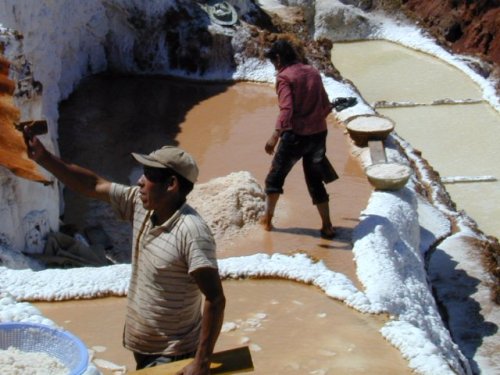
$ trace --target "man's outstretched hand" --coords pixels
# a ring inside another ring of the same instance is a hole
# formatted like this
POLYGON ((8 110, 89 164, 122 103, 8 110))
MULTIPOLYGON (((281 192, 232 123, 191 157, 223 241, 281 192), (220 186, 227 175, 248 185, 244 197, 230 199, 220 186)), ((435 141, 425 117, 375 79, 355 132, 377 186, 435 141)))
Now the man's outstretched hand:
POLYGON ((38 162, 46 155, 47 151, 41 141, 35 136, 31 132, 29 127, 25 126, 23 129, 23 136, 25 143, 27 147, 27 153, 28 157, 36 162, 38 162))

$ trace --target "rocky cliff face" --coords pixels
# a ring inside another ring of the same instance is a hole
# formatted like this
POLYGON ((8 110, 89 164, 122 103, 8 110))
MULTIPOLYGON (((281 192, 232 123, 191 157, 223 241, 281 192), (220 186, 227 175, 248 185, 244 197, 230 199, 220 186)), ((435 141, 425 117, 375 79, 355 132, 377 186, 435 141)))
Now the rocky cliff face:
POLYGON ((483 71, 483 75, 493 74, 500 77, 500 0, 401 0, 403 12, 412 19, 420 22, 422 27, 426 28, 438 41, 456 53, 476 56, 492 66, 483 71))

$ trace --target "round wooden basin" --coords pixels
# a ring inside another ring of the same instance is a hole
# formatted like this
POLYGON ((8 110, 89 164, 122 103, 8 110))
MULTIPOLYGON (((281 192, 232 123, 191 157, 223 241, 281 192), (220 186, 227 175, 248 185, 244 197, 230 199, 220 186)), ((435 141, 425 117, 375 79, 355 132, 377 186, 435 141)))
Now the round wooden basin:
POLYGON ((346 120, 346 126, 351 138, 357 146, 366 147, 369 140, 384 140, 395 127, 394 121, 386 117, 378 115, 357 115, 359 116, 354 116, 346 120))
POLYGON ((406 165, 398 163, 376 163, 365 168, 365 172, 370 183, 376 190, 398 190, 404 187, 408 181, 412 173, 412 169, 406 165))

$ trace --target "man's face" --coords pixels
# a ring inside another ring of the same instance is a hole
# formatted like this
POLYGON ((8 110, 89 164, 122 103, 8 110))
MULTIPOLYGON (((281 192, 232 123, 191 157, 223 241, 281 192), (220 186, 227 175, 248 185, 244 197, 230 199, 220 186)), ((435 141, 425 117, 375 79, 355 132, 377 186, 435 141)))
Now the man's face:
POLYGON ((165 203, 168 198, 167 189, 170 181, 168 176, 165 174, 165 170, 158 168, 144 167, 144 172, 138 181, 140 196, 144 208, 148 210, 154 210, 164 206, 165 203))

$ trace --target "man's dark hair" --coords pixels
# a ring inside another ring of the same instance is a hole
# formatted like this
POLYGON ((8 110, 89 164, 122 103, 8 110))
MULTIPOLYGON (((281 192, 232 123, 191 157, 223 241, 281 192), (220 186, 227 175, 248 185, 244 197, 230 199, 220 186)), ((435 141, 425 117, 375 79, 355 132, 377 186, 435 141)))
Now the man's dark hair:
POLYGON ((277 60, 277 56, 279 56, 282 66, 287 66, 295 63, 300 59, 295 49, 289 41, 283 40, 279 40, 274 42, 270 49, 265 53, 265 57, 270 59, 273 62, 277 60))
POLYGON ((183 176, 178 173, 172 169, 168 168, 165 169, 169 172, 165 172, 171 176, 175 176, 177 179, 179 183, 179 189, 181 194, 185 197, 193 190, 194 186, 194 184, 183 176))
POLYGON ((193 190, 194 186, 194 184, 190 181, 181 175, 175 172, 173 174, 176 176, 179 182, 180 187, 180 191, 184 196, 185 197, 193 190))

